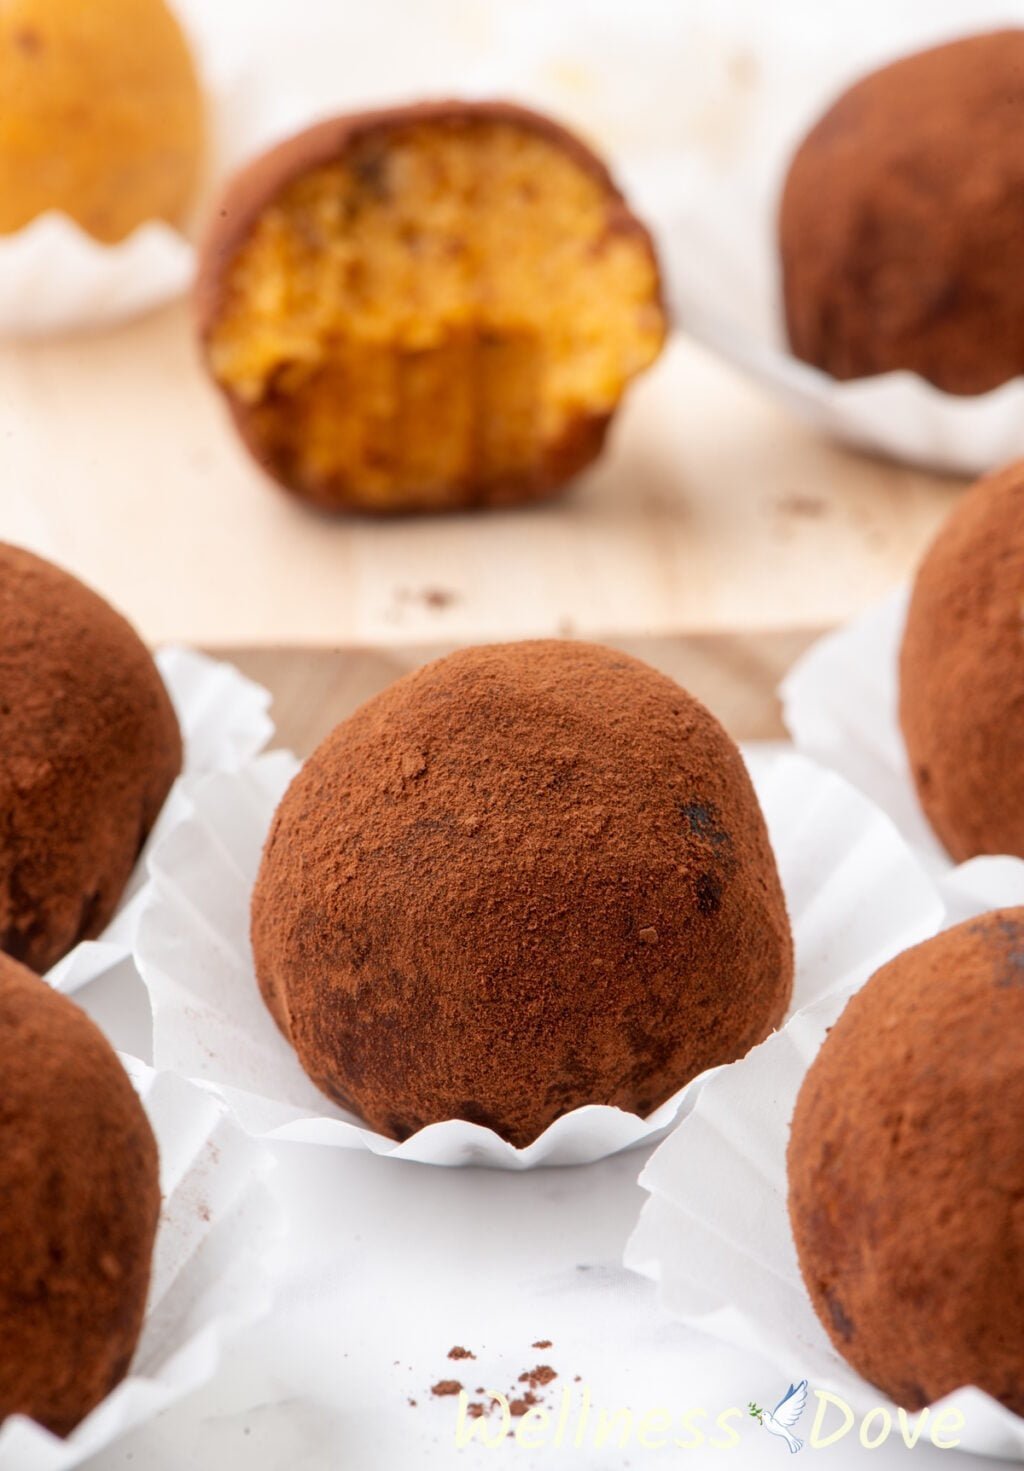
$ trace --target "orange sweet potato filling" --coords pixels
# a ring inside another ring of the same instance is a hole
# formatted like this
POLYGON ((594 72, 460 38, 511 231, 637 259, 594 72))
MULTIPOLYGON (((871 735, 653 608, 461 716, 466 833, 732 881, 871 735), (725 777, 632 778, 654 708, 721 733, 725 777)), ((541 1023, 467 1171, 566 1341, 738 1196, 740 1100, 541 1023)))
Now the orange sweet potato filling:
POLYGON ((420 122, 357 140, 339 161, 298 176, 263 212, 230 267, 222 309, 207 346, 214 376, 239 404, 259 444, 292 483, 319 501, 381 509, 431 508, 493 498, 503 485, 528 495, 555 450, 580 422, 610 414, 630 380, 658 355, 665 332, 655 264, 642 235, 610 225, 608 190, 558 144, 513 123, 471 118, 457 123, 420 122))

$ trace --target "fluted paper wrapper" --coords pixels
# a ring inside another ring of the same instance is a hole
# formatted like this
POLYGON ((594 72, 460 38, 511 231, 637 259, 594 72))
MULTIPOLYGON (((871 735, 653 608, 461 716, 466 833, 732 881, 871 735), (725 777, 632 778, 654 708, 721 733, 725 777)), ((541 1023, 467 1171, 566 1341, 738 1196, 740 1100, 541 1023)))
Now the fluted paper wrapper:
MULTIPOLYGON (((825 1037, 860 981, 814 1003, 736 1065, 711 1080, 675 1133, 653 1154, 639 1180, 651 1194, 625 1252, 626 1266, 659 1282, 662 1299, 670 1311, 685 1322, 744 1349, 756 1351, 778 1367, 780 1384, 807 1378, 811 1386, 839 1394, 859 1416, 885 1404, 896 1423, 896 1407, 838 1356, 815 1314, 801 1278, 787 1214, 786 1150, 791 1116, 804 1077, 825 1037)), ((976 1389, 965 1387, 931 1409, 933 1420, 944 1405, 959 1409, 965 1417, 961 1448, 989 1456, 1024 1460, 1024 1421, 976 1389)), ((953 922, 1007 903, 1024 904, 1024 865, 986 870, 973 863, 954 873, 950 888, 958 898, 943 922, 953 922)), ((836 1424, 835 1410, 825 1432, 836 1424)))
POLYGON ((171 831, 189 809, 188 793, 194 782, 215 771, 237 769, 262 749, 274 729, 269 715, 270 695, 265 689, 244 677, 231 665, 185 648, 169 647, 157 653, 156 662, 176 712, 182 732, 184 755, 182 774, 174 784, 137 863, 114 918, 97 939, 81 942, 47 973, 46 979, 58 990, 71 995, 130 956, 147 881, 146 858, 165 833, 171 831))
POLYGON ((212 1378, 225 1346, 237 1332, 263 1315, 269 1307, 269 1287, 262 1258, 281 1230, 278 1210, 266 1182, 272 1163, 267 1152, 233 1123, 216 1099, 179 1078, 155 1072, 134 1059, 123 1057, 157 1137, 163 1200, 145 1323, 128 1377, 63 1441, 22 1415, 9 1417, 0 1429, 0 1471, 65 1471, 80 1465, 212 1378))
MULTIPOLYGON (((309 1080, 264 1007, 254 974, 248 935, 250 896, 271 816, 298 764, 285 753, 259 758, 242 771, 212 776, 195 790, 193 811, 154 848, 150 862, 151 885, 139 927, 136 956, 153 1008, 156 1064, 203 1082, 223 1096, 245 1128, 267 1138, 370 1150, 379 1155, 446 1166, 479 1165, 511 1169, 583 1163, 655 1140, 670 1127, 710 1074, 697 1078, 646 1119, 607 1106, 585 1106, 559 1118, 528 1148, 517 1149, 485 1127, 457 1120, 433 1124, 401 1143, 380 1134, 326 1100, 309 1080)), ((839 778, 792 754, 753 750, 748 756, 776 853, 794 927, 798 962, 793 1008, 806 1005, 937 926, 941 911, 935 892, 887 819, 839 778)))
POLYGON ((988 897, 987 908, 1020 902, 1012 896, 1023 893, 1024 860, 1000 856, 978 858, 957 868, 935 837, 919 804, 898 720, 898 661, 909 596, 903 588, 840 629, 818 640, 797 662, 780 686, 784 721, 798 750, 843 775, 891 818, 928 872, 937 880, 953 921, 975 912, 978 899, 988 897))

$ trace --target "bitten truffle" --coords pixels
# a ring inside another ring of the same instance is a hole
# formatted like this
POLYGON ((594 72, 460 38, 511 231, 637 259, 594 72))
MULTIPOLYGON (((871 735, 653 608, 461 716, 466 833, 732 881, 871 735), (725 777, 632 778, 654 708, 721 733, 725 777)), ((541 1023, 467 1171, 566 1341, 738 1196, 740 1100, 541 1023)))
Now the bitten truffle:
POLYGON ((0 235, 17 231, 48 210, 63 211, 99 241, 113 244, 150 219, 179 223, 191 204, 198 184, 203 148, 203 106, 197 74, 185 37, 163 0, 6 0, 0 7, 0 235))
POLYGON ((952 394, 979 394, 1024 373, 1024 274, 1020 267, 1020 242, 1024 234, 1024 30, 1014 29, 961 39, 900 60, 869 75, 845 92, 810 132, 792 161, 781 202, 780 237, 786 321, 793 353, 837 379, 853 379, 905 368, 952 394))
POLYGON ((96 936, 111 918, 144 841, 181 766, 181 741, 175 714, 151 656, 128 623, 97 595, 67 573, 23 550, 0 542, 0 948, 36 970, 44 971, 80 940, 96 936))
POLYGON ((738 1058, 781 1022, 792 991, 792 945, 783 894, 759 805, 738 749, 706 709, 671 680, 631 657, 589 644, 541 641, 467 649, 404 677, 336 728, 294 779, 273 820, 252 901, 252 935, 257 975, 266 1003, 313 1081, 334 1100, 398 1140, 433 1122, 458 1118, 490 1127, 516 1146, 526 1146, 560 1115, 587 1103, 609 1104, 645 1116, 701 1070, 738 1058))
POLYGON ((1024 1414, 1024 1110, 1024 908, 995 912, 960 925, 889 961, 847 1005, 808 1073, 797 1101, 788 1152, 790 1216, 804 1282, 833 1345, 852 1367, 897 1403, 915 1411, 964 1386, 976 1385, 1017 1414, 1024 1414))
POLYGON ((0 1119, 0 1419, 16 1412, 30 1416, 58 1435, 67 1434, 126 1375, 143 1321, 160 1202, 157 1149, 146 1115, 114 1051, 85 1014, 18 963, 0 954, 0 1047, 4 1059, 0 1119))
POLYGON ((629 209, 603 164, 583 143, 546 117, 506 103, 441 102, 340 117, 311 128, 252 163, 229 188, 202 253, 197 302, 205 360, 254 456, 283 486, 321 508, 383 512, 430 511, 527 501, 550 495, 597 456, 624 389, 659 353, 666 330, 657 263, 649 234, 629 209))
POLYGON ((914 584, 900 659, 900 719, 920 802, 936 834, 955 860, 962 861, 979 854, 1024 855, 1024 484, 1024 461, 978 482, 957 505, 924 558, 914 584))

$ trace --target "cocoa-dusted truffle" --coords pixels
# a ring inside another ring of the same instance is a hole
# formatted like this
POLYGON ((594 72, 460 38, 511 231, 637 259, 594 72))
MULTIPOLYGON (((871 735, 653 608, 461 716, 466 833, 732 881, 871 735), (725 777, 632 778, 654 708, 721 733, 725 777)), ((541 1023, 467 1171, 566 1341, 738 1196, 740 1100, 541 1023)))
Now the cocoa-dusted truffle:
POLYGON ((0 954, 0 1047, 4 1059, 0 1119, 0 1416, 27 1414, 57 1434, 66 1435, 126 1375, 142 1324, 160 1203, 157 1149, 145 1112, 114 1051, 82 1011, 16 962, 0 954))
POLYGON ((21 549, 0 543, 0 948, 38 970, 45 970, 79 940, 97 935, 111 917, 145 839, 181 766, 181 743, 176 718, 153 661, 132 628, 106 602, 67 573, 21 549))
POLYGON ((782 200, 780 230, 786 321, 794 353, 838 379, 858 378, 900 369, 911 370, 951 394, 983 393, 1024 372, 1024 275, 1020 267, 1020 242, 1024 235, 1024 29, 968 37, 904 58, 869 75, 844 93, 807 136, 791 164, 782 200))
POLYGON ((588 644, 541 641, 467 649, 404 677, 337 727, 298 774, 275 815, 252 900, 252 935, 257 975, 268 1006, 317 1086, 382 1132, 399 1139, 432 1122, 457 1118, 489 1126, 517 1146, 529 1144, 558 1116, 587 1103, 611 1104, 645 1116, 701 1070, 740 1057, 780 1023, 791 994, 793 960, 785 903, 761 812, 738 749, 707 710, 671 680, 629 656, 588 644))
POLYGON ((957 505, 930 548, 916 576, 900 659, 900 719, 920 802, 939 839, 958 862, 985 852, 1024 855, 1024 480, 1024 461, 979 481, 957 505))
POLYGON ((899 1405, 916 1410, 966 1385, 976 1385, 1018 1414, 1024 1414, 1024 1054, 1024 908, 994 912, 951 929, 888 962, 848 1004, 808 1073, 797 1101, 788 1152, 790 1215, 803 1277, 819 1317, 839 1354, 899 1405))
POLYGON ((658 355, 666 331, 657 264, 649 235, 629 209, 602 162, 583 143, 546 117, 508 103, 449 101, 339 117, 305 131, 251 164, 228 190, 202 254, 197 310, 206 361, 256 459, 289 490, 323 508, 382 512, 427 511, 527 501, 550 495, 595 458, 625 387, 658 355))

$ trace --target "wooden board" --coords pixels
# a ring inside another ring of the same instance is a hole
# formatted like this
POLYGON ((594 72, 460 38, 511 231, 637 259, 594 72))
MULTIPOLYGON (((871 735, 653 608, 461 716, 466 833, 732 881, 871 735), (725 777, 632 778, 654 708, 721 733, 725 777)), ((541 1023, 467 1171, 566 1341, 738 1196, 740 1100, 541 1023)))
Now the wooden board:
MULTIPOLYGON (((272 712, 277 729, 276 742, 304 756, 353 708, 414 667, 449 650, 450 646, 349 650, 222 649, 214 650, 271 690, 274 697, 272 712)), ((738 739, 772 739, 784 735, 776 693, 778 683, 792 662, 816 635, 808 630, 799 632, 663 639, 611 639, 611 643, 662 669, 704 701, 738 739)))
POLYGON ((680 339, 634 390, 620 417, 608 456, 560 502, 524 511, 383 522, 312 514, 269 485, 241 449, 199 365, 183 304, 116 332, 55 342, 0 346, 0 536, 29 545, 85 577, 125 610, 152 642, 178 640, 220 648, 389 648, 556 634, 625 639, 805 632, 843 620, 903 579, 957 492, 956 484, 867 458, 830 444, 793 421, 784 410, 694 345, 680 339))

